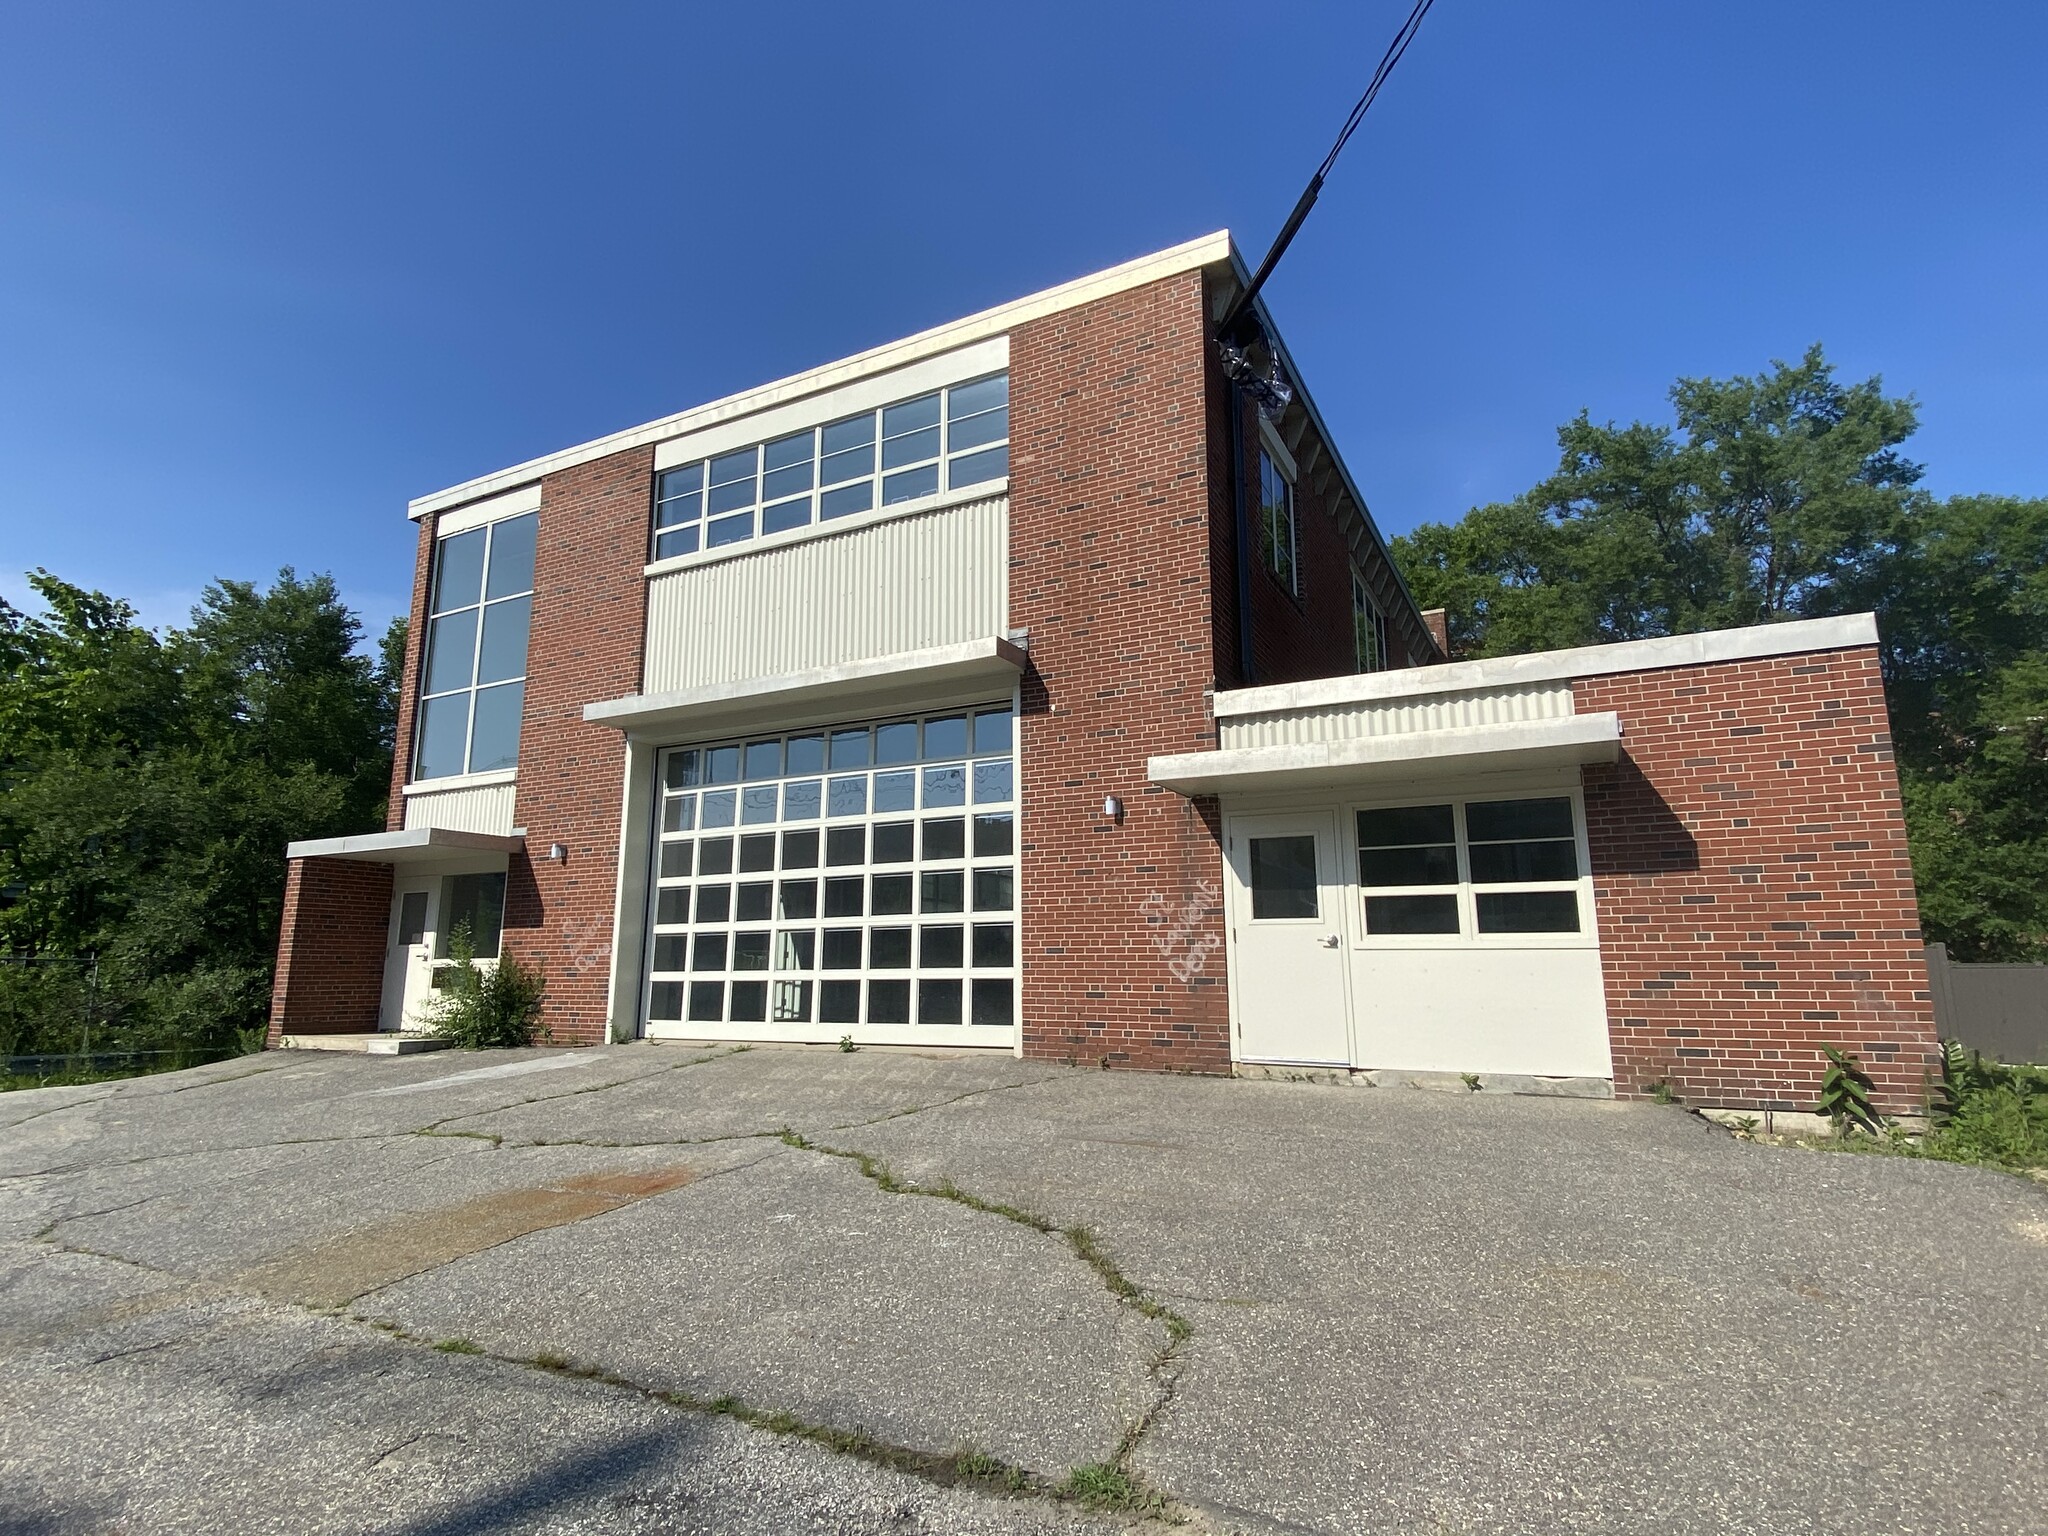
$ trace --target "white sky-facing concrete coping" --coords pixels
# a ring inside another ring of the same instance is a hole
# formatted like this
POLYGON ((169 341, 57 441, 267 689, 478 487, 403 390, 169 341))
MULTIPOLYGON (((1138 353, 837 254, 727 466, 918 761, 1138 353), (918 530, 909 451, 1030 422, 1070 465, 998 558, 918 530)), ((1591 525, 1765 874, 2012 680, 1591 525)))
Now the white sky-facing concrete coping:
POLYGON ((1355 785, 1378 779, 1539 768, 1616 760, 1622 736, 1619 714, 1604 712, 1562 718, 1390 735, 1335 742, 1301 743, 1156 757, 1148 761, 1149 780, 1185 795, 1355 785))
POLYGON ((997 686, 1007 693, 1027 664, 1024 650, 1007 639, 994 637, 762 679, 636 696, 584 705, 585 721, 636 733, 754 728, 772 721, 809 722, 820 708, 843 712, 848 719, 864 710, 917 709, 940 697, 950 702, 959 689, 997 686))
POLYGON ((1640 671, 1659 670, 1875 644, 1878 639, 1875 614, 1865 613, 1403 669, 1220 692, 1214 696, 1214 715, 1220 719, 1541 683, 1640 671))
POLYGON ((334 858, 363 862, 399 864, 416 862, 457 853, 514 852, 524 846, 524 837, 425 827, 389 832, 290 843, 286 851, 287 859, 334 858))
POLYGON ((1171 276, 1231 260, 1232 248, 1228 230, 1219 231, 822 366, 470 480, 410 501, 409 516, 416 519, 539 479, 554 472, 629 448, 707 429, 1009 331, 1027 322, 1171 276))

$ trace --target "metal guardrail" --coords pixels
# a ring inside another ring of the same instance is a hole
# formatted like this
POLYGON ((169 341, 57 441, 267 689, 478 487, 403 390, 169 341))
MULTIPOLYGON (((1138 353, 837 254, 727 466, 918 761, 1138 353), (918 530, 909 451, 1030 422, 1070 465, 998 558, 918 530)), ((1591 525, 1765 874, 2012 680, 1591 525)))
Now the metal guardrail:
POLYGON ((114 1074, 128 1070, 138 1062, 169 1057, 179 1058, 182 1066, 205 1065, 242 1054, 237 1046, 196 1050, 180 1048, 82 1053, 43 1053, 0 1057, 0 1070, 15 1076, 54 1076, 72 1073, 93 1073, 114 1074))

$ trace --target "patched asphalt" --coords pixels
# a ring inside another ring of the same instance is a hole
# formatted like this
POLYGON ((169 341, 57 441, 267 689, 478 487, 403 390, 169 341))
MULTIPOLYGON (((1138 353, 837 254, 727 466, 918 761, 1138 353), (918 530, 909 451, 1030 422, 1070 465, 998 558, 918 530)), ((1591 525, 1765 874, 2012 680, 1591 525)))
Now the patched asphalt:
POLYGON ((1049 1496, 1074 1467, 1119 1459, 1197 1531, 2039 1531, 2048 1489, 2048 1190, 1988 1171, 1745 1144, 1675 1107, 1100 1073, 1000 1058, 647 1046, 396 1058, 283 1052, 152 1079, 0 1096, 0 1528, 10 1531, 1050 1532, 1125 1529, 1131 1521, 1049 1496), (941 1458, 971 1449, 1021 1469, 1026 1491, 953 1481, 941 1458))

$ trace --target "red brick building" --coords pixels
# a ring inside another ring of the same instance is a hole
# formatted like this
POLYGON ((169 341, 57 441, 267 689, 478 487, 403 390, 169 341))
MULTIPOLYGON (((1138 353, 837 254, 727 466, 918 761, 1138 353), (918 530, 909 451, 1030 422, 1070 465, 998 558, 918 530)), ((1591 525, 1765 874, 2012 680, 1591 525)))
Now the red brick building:
POLYGON ((1245 272, 1221 233, 834 364, 424 497, 391 821, 386 833, 292 848, 272 1035, 401 1027, 416 1014, 461 927, 483 956, 520 955, 545 972, 547 1028, 563 1044, 656 1037, 972 1046, 1089 1063, 1212 1072, 1265 1063, 1634 1096, 1663 1084, 1699 1103, 1810 1106, 1827 1044, 1862 1055, 1894 1111, 1917 1105, 1935 1041, 1870 619, 1828 620, 1493 661, 1446 663, 1265 311, 1229 339, 1214 333, 1245 272))

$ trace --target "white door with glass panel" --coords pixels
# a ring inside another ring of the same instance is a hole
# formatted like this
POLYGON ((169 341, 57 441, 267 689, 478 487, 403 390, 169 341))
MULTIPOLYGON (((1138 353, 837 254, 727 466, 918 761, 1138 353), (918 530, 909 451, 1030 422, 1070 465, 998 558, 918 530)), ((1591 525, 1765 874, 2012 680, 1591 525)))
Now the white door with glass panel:
POLYGON ((1232 870, 1232 951, 1230 969, 1237 1014, 1239 1059, 1256 1062, 1345 1065, 1350 1057, 1347 987, 1348 956, 1343 924, 1344 881, 1339 868, 1335 815, 1323 813, 1234 817, 1226 837, 1232 870))
POLYGON ((433 908, 438 878, 417 877, 396 882, 390 923, 379 1028, 385 1031, 397 1031, 416 1021, 416 1015, 430 990, 432 973, 433 908))

